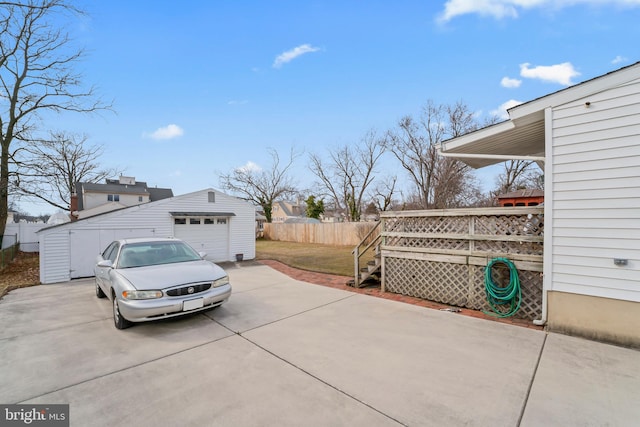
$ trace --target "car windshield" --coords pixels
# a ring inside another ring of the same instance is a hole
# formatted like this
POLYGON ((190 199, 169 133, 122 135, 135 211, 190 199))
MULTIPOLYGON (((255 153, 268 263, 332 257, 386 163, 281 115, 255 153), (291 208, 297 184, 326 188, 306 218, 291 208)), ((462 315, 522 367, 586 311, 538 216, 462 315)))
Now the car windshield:
POLYGON ((118 263, 120 268, 126 268, 175 263, 200 260, 202 258, 191 247, 182 242, 168 242, 162 241, 160 242, 144 242, 127 244, 122 247, 118 263))

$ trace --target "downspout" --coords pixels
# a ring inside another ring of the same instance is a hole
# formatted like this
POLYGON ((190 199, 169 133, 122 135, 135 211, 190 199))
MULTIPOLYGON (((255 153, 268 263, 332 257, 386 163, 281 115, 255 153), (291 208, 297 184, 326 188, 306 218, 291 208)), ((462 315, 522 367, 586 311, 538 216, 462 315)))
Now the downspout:
POLYGON ((552 174, 553 160, 553 153, 552 149, 553 141, 553 111, 551 107, 547 107, 544 112, 545 116, 545 152, 551 160, 545 163, 544 174, 544 186, 545 190, 544 207, 545 228, 549 227, 552 230, 546 230, 543 246, 543 276, 542 305, 541 318, 533 320, 534 325, 543 326, 547 323, 548 309, 548 293, 552 288, 552 276, 553 260, 552 256, 553 234, 553 178, 552 174))

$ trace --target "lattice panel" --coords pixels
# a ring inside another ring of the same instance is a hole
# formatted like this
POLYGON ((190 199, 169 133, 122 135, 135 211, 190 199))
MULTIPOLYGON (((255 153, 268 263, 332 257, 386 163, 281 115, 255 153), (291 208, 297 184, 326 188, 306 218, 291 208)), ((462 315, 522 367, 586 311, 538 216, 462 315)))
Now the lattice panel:
POLYGON ((476 234, 495 235, 523 235, 542 236, 544 229, 543 214, 530 214, 528 215, 496 215, 474 216, 474 226, 476 234))
MULTIPOLYGON (((385 261, 385 282, 386 290, 392 292, 471 309, 489 311, 490 307, 487 301, 484 286, 484 267, 480 266, 436 262, 423 260, 403 259, 387 257, 385 261)), ((514 317, 530 320, 540 318, 542 306, 542 276, 539 272, 523 270, 518 270, 522 292, 521 307, 514 317)), ((497 266, 493 270, 495 283, 508 283, 508 269, 497 266)))
POLYGON ((467 233, 469 228, 469 217, 464 216, 456 217, 451 217, 432 216, 428 217, 407 217, 387 219, 384 222, 384 227, 383 231, 392 232, 423 233, 467 233))
POLYGON ((511 254, 543 255, 543 244, 536 242, 519 242, 497 241, 480 240, 475 242, 474 250, 478 251, 511 254))
POLYGON ((406 237, 398 237, 394 236, 392 237, 387 237, 385 244, 390 246, 411 247, 418 248, 445 249, 468 250, 470 241, 466 240, 442 239, 406 237))
POLYGON ((394 258, 385 258, 385 270, 386 290, 392 292, 457 306, 466 307, 468 303, 468 279, 467 266, 459 264, 442 263, 429 261, 394 258))
POLYGON ((543 242, 484 240, 482 236, 509 236, 510 238, 518 236, 543 236, 544 228, 543 214, 507 214, 478 215, 397 217, 387 218, 383 221, 382 233, 413 233, 412 237, 402 236, 386 236, 385 246, 394 246, 433 249, 456 250, 470 250, 470 242, 466 237, 470 232, 480 238, 474 240, 473 251, 535 255, 543 255, 543 242), (415 236, 416 233, 432 234, 442 234, 444 238, 423 237, 415 236), (448 238, 451 234, 461 234, 460 239, 448 238))

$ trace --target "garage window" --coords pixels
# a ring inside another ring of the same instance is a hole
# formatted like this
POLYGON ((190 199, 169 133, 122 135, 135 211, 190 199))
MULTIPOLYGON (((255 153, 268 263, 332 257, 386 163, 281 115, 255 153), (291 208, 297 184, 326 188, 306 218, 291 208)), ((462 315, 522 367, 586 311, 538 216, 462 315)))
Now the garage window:
POLYGON ((214 219, 210 218, 205 218, 204 220, 204 224, 208 225, 215 224, 215 223, 214 219))
POLYGON ((201 219, 199 218, 190 218, 189 220, 189 224, 201 224, 201 219))
POLYGON ((227 223, 227 219, 225 218, 218 218, 217 220, 217 224, 225 224, 227 223))
POLYGON ((175 218, 174 220, 174 224, 181 225, 187 224, 186 223, 186 218, 175 218))

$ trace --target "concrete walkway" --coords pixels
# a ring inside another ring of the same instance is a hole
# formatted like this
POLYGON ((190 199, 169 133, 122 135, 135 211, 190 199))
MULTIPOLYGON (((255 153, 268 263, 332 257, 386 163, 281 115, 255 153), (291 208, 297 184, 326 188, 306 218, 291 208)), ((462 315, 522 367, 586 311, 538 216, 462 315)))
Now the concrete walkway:
POLYGON ((92 279, 14 290, 0 301, 0 403, 70 403, 71 426, 211 426, 369 426, 430 425, 512 426, 583 425, 636 426, 640 417, 640 352, 556 334, 478 319, 295 280, 269 267, 250 263, 228 269, 235 290, 230 301, 216 310, 179 319, 141 324, 120 332, 112 324, 109 301, 95 298, 92 279))

